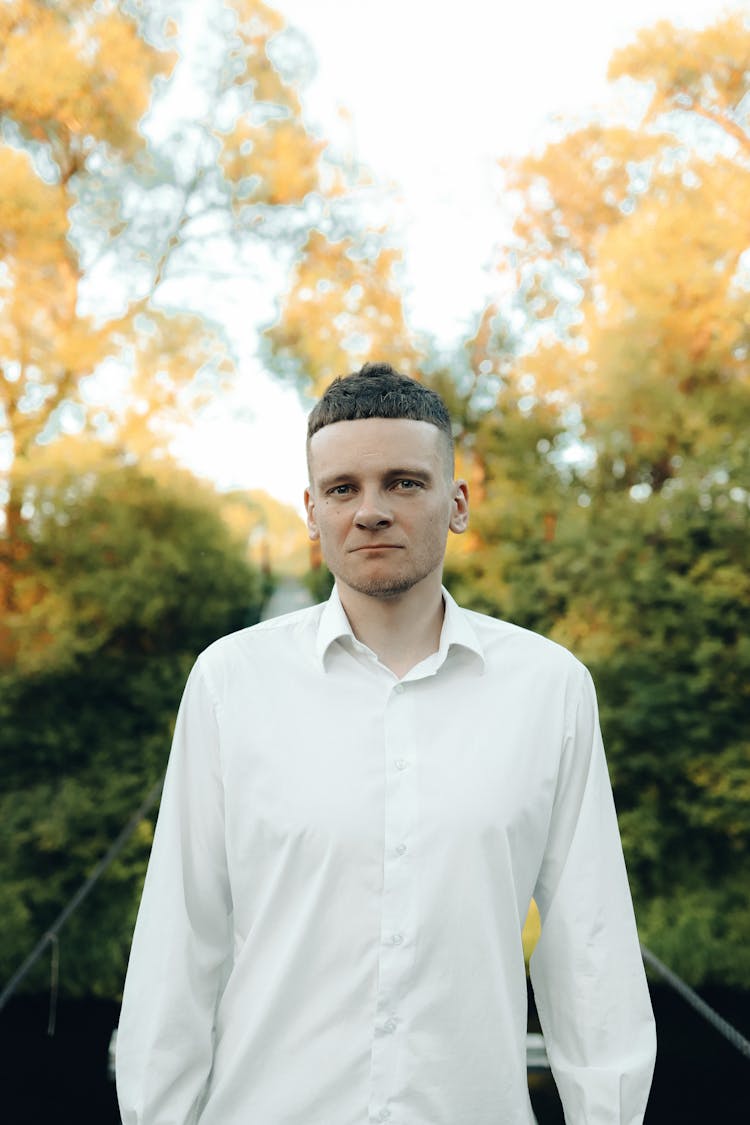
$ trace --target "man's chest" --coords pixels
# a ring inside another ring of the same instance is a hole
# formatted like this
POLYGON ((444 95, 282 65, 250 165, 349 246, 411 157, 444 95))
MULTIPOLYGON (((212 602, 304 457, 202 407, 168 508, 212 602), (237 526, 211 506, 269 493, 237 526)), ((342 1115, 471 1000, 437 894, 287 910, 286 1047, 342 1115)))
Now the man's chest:
POLYGON ((238 693, 231 708, 223 707, 221 734, 229 865, 238 881, 284 878, 290 871, 310 879, 333 861, 356 865, 375 879, 390 849, 409 848, 411 855, 437 855, 446 848, 482 862, 520 863, 529 872, 541 861, 553 799, 563 736, 562 708, 549 701, 544 709, 534 706, 523 683, 454 682, 448 677, 430 677, 399 685, 383 679, 353 676, 343 681, 330 679, 304 686, 290 685, 288 704, 268 706, 257 692, 238 693))

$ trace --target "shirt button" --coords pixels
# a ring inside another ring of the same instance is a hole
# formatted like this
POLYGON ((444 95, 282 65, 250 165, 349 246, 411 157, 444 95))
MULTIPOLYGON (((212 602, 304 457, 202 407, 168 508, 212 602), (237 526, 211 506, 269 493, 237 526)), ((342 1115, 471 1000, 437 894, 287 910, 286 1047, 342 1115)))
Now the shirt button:
POLYGON ((394 945, 400 945, 404 939, 402 934, 398 933, 394 933, 391 937, 391 943, 394 945))
POLYGON ((407 846, 403 843, 396 845, 395 851, 398 855, 402 855, 407 851, 407 846))
POLYGON ((399 683, 394 687, 394 692, 398 694, 402 694, 403 693, 405 689, 403 684, 399 683))
POLYGON ((385 1032, 391 1033, 395 1031, 397 1027, 396 1021, 392 1019, 388 1019, 383 1025, 385 1032))
POLYGON ((396 769, 403 770, 407 768, 408 762, 404 759, 400 758, 395 760, 396 769))
POLYGON ((387 1120, 390 1116, 390 1110, 386 1108, 382 1108, 377 1115, 377 1119, 382 1122, 387 1120))

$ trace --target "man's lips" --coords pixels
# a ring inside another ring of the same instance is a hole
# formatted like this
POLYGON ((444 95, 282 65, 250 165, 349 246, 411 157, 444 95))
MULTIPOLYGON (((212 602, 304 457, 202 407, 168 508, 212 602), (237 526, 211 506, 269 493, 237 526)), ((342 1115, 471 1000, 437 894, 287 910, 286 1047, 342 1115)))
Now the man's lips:
POLYGON ((350 553, 356 553, 360 551, 385 550, 392 550, 403 549, 402 545, 383 543, 373 543, 369 544, 365 544, 355 548, 350 549, 350 553))

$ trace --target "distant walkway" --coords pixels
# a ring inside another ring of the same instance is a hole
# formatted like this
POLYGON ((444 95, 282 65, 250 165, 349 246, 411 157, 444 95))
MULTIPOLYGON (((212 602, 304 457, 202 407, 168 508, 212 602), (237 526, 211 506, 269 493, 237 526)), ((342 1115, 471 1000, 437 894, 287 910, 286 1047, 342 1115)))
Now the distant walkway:
POLYGON ((260 620, 265 620, 298 610, 315 604, 315 600, 308 589, 299 581, 291 578, 282 580, 276 588, 263 609, 260 620))

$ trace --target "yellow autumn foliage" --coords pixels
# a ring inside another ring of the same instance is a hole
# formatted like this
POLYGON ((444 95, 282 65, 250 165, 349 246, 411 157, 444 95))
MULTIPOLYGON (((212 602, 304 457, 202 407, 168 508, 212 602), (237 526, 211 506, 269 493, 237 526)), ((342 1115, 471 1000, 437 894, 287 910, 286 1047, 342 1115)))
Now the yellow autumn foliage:
POLYGON ((745 262, 750 225, 750 130, 739 106, 750 90, 750 25, 736 13, 695 32, 662 21, 641 32, 631 45, 615 53, 609 71, 611 80, 625 77, 649 84, 646 115, 639 124, 627 127, 603 119, 571 130, 539 154, 506 163, 508 183, 520 204, 512 251, 503 258, 503 268, 514 270, 516 285, 524 294, 538 345, 517 364, 519 377, 529 380, 535 395, 551 402, 580 404, 592 418, 604 409, 632 415, 631 438, 646 443, 659 426, 658 402, 674 427, 689 424, 689 403, 678 407, 671 392, 687 396, 696 379, 745 378, 742 346, 747 334, 749 298, 745 262), (639 378, 648 383, 648 394, 639 394, 639 378))
POLYGON ((653 83, 655 97, 651 107, 651 117, 667 108, 692 109, 700 108, 716 113, 732 112, 747 91, 747 76, 750 71, 750 27, 742 13, 736 11, 727 14, 708 27, 700 30, 681 28, 663 20, 641 31, 632 44, 614 53, 607 73, 610 80, 626 76, 638 81, 653 83))
POLYGON ((22 258, 28 261, 43 259, 58 247, 67 234, 69 225, 67 199, 58 186, 43 181, 34 170, 30 154, 7 145, 0 145, 0 250, 7 268, 10 259, 22 258))
POLYGON ((524 958, 527 966, 541 935, 541 921, 537 905, 533 899, 532 899, 522 932, 522 942, 524 954, 524 958))
POLYGON ((297 261, 290 286, 282 302, 278 323, 266 333, 278 355, 295 359, 301 370, 301 382, 313 395, 319 395, 336 376, 348 373, 372 358, 389 363, 405 374, 415 374, 420 355, 406 321, 397 274, 400 252, 384 248, 372 257, 359 256, 351 238, 330 241, 321 231, 313 230, 297 261))
POLYGON ((229 59, 235 68, 234 83, 239 86, 247 83, 251 84, 256 101, 285 108, 297 116, 301 109, 297 93, 272 64, 269 58, 267 49, 269 41, 285 27, 285 21, 280 12, 259 0, 228 0, 227 7, 233 12, 236 22, 237 50, 230 53, 229 59))
POLYGON ((515 232, 519 240, 549 255, 565 247, 571 247, 587 257, 594 247, 599 232, 622 219, 621 205, 627 194, 629 179, 628 164, 650 159, 658 150, 661 137, 622 126, 609 126, 595 122, 571 132, 548 146, 541 155, 532 154, 517 161, 501 160, 509 190, 518 194, 523 204, 516 222, 515 232))
POLYGON ((738 263, 745 247, 737 232, 750 223, 750 172, 721 160, 700 167, 701 188, 685 191, 671 190, 667 207, 660 198, 647 199, 627 221, 610 228, 601 236, 598 248, 596 278, 607 297, 599 318, 610 329, 637 321, 639 333, 648 333, 650 347, 658 354, 673 356, 680 353, 692 361, 699 361, 711 350, 726 355, 737 345, 745 330, 742 322, 726 316, 732 297, 738 263))
MULTIPOLYGON (((187 205, 190 191, 199 191, 207 170, 198 170, 190 186, 165 182, 165 188, 186 193, 185 207, 161 249, 144 245, 137 215, 129 261, 141 273, 140 296, 127 298, 120 314, 90 312, 89 265, 121 239, 128 245, 127 193, 132 183, 158 187, 152 156, 143 154, 142 117, 149 106, 155 77, 170 72, 175 52, 149 44, 134 20, 116 2, 13 0, 0 5, 0 116, 12 123, 18 142, 0 145, 0 395, 11 459, 18 465, 65 407, 83 424, 115 428, 126 448, 140 456, 166 436, 166 423, 201 404, 201 395, 190 386, 205 363, 219 376, 232 368, 226 345, 202 317, 161 310, 152 300, 164 279, 170 256, 182 245, 182 229, 205 199, 187 205), (119 368, 119 384, 128 390, 107 402, 88 393, 87 382, 107 361, 119 368), (71 218, 78 215, 78 228, 71 234, 71 218)), ((244 85, 242 111, 230 132, 212 134, 221 145, 226 178, 208 190, 210 207, 264 203, 271 205, 297 203, 318 186, 318 160, 323 146, 302 125, 296 92, 270 61, 267 41, 285 25, 279 12, 259 0, 229 0, 236 26, 226 39, 228 73, 218 79, 233 106, 238 103, 232 87, 244 85), (262 128, 258 123, 271 104, 283 112, 262 128), (234 190, 247 178, 254 185, 249 195, 234 190)), ((128 292, 129 280, 113 274, 110 285, 128 292)), ((20 511, 18 496, 10 504, 20 511)))
POLYGON ((0 111, 11 112, 14 120, 32 139, 49 139, 52 126, 64 137, 79 137, 80 158, 97 142, 103 142, 125 153, 132 152, 144 142, 137 126, 149 103, 151 82, 157 74, 168 74, 176 56, 155 50, 140 37, 132 20, 112 1, 95 5, 63 2, 50 5, 24 0, 5 6, 0 69, 0 111))
POLYGON ((318 161, 324 145, 309 134, 299 120, 287 119, 274 120, 262 125, 256 125, 241 117, 222 141, 221 164, 228 178, 234 182, 253 181, 247 191, 240 193, 240 201, 281 205, 286 205, 300 202, 319 186, 318 161))

